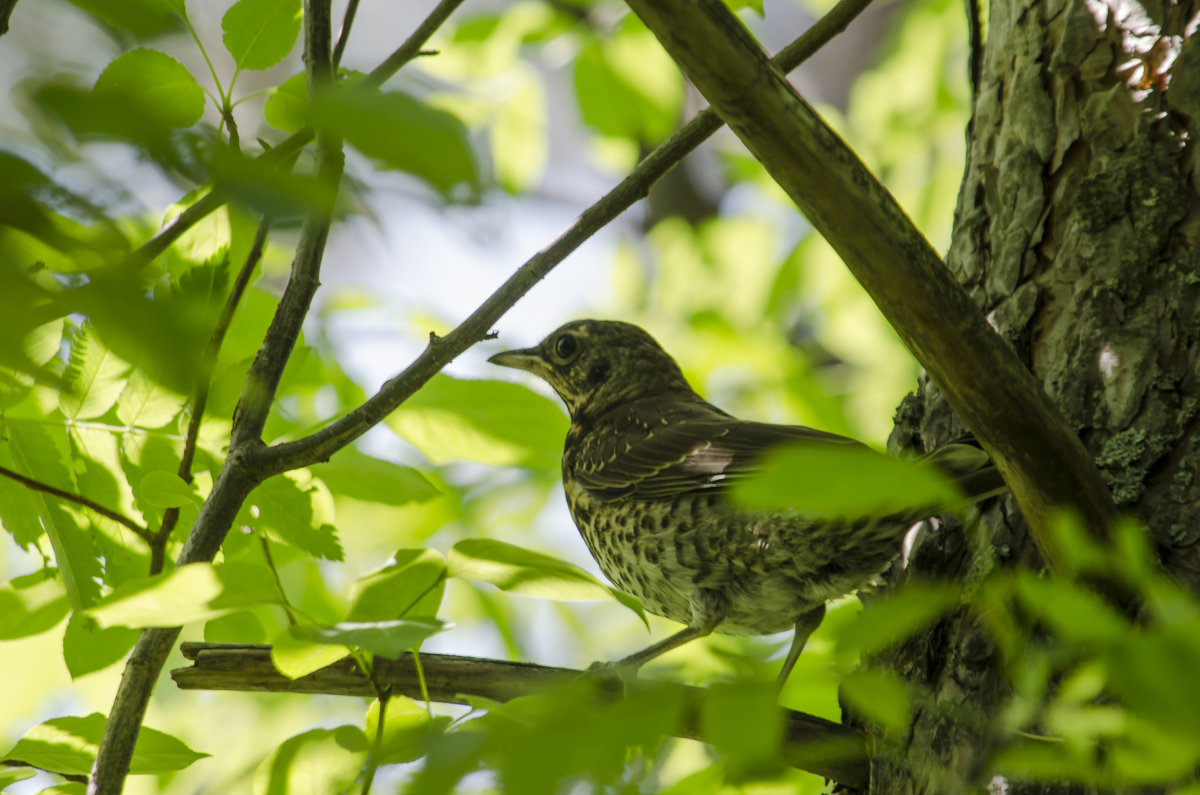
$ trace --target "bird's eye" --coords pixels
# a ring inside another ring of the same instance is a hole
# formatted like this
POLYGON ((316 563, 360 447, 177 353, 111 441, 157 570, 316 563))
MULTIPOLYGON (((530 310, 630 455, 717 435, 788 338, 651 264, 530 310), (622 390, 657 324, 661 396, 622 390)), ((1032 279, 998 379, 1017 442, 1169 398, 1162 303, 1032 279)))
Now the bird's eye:
POLYGON ((578 349, 578 342, 575 336, 568 334, 563 334, 554 342, 554 352, 559 358, 564 360, 568 359, 576 353, 578 349))

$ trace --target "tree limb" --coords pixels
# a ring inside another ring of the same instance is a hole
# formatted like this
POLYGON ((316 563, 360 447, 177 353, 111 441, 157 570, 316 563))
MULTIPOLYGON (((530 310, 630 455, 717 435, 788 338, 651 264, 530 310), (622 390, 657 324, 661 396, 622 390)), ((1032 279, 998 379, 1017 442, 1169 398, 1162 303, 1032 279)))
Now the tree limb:
MULTIPOLYGON (((302 227, 288 282, 278 308, 250 370, 234 419, 229 452, 181 552, 179 564, 212 560, 233 523, 244 500, 264 476, 248 464, 249 452, 262 445, 261 433, 281 375, 318 285, 322 255, 331 220, 332 211, 307 219, 302 227)), ((88 792, 95 795, 116 795, 122 790, 149 699, 165 660, 181 629, 176 627, 143 629, 127 662, 93 767, 88 792)), ((305 65, 310 89, 332 81, 330 0, 304 0, 305 65)), ((317 141, 317 176, 336 190, 344 167, 340 141, 321 135, 317 141)))
MULTIPOLYGON (((193 666, 173 670, 170 675, 181 689, 324 694, 375 698, 377 689, 349 657, 296 680, 289 679, 275 669, 270 658, 270 646, 251 644, 183 643, 180 650, 193 666)), ((545 691, 583 676, 582 671, 522 663, 450 655, 422 653, 420 659, 430 700, 442 703, 468 704, 467 697, 481 697, 501 702, 545 691)), ((805 713, 782 709, 784 721, 783 762, 856 788, 865 787, 869 776, 864 738, 858 731, 805 713)), ((412 654, 396 659, 374 658, 376 682, 396 693, 420 700, 424 698, 412 654)), ((685 722, 677 736, 706 741, 698 716, 704 693, 702 688, 654 683, 663 686, 681 687, 687 705, 685 722)), ((616 697, 620 688, 615 683, 609 692, 616 697)))
POLYGON ((1051 567, 1061 560, 1049 532, 1055 508, 1068 505, 1078 511, 1096 534, 1104 536, 1116 516, 1111 496, 1081 443, 1028 370, 990 326, 926 240, 849 147, 820 118, 767 59, 759 46, 721 0, 629 0, 629 4, 698 88, 840 256, 912 352, 995 461, 1021 507, 1033 535, 1051 567))
MULTIPOLYGON (((647 194, 651 185, 724 124, 716 112, 706 108, 646 157, 620 183, 589 208, 551 244, 533 256, 463 322, 445 337, 432 339, 420 356, 364 403, 309 436, 272 446, 258 453, 256 465, 273 474, 324 461, 377 424, 445 366, 472 345, 486 337, 494 323, 547 274, 590 237, 647 194)), ((791 71, 841 31, 869 4, 871 0, 844 0, 777 56, 781 68, 791 71)))

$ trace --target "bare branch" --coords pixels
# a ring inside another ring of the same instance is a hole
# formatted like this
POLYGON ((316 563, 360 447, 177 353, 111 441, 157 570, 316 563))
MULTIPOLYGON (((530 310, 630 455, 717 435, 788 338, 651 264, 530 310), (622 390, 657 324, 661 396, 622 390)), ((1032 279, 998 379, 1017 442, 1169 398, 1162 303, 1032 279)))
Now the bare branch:
POLYGON ((9 23, 12 12, 14 11, 17 0, 0 0, 0 35, 7 33, 9 29, 9 23))
MULTIPOLYGON (((170 672, 180 689, 193 689, 340 695, 375 698, 376 688, 349 657, 294 681, 280 674, 270 661, 270 646, 247 644, 183 643, 180 650, 194 665, 170 672)), ((467 704, 466 697, 482 697, 501 702, 545 691, 579 678, 585 672, 533 664, 448 655, 423 653, 419 657, 430 699, 442 703, 467 704)), ((785 728, 782 762, 856 788, 865 786, 869 776, 864 739, 858 731, 802 712, 781 709, 785 728)), ((412 654, 396 659, 375 658, 375 680, 393 693, 424 699, 412 654)), ((698 716, 704 689, 654 681, 654 687, 678 687, 684 694, 688 717, 678 736, 705 741, 698 716)), ((608 696, 618 697, 620 688, 615 683, 606 690, 608 696)))
MULTIPOLYGON (((477 342, 487 338, 494 323, 548 273, 600 229, 645 196, 652 185, 722 125, 720 117, 712 109, 705 109, 646 157, 618 185, 589 208, 549 246, 532 257, 448 336, 432 337, 423 354, 364 403, 310 436, 270 447, 257 455, 257 466, 272 474, 324 461, 373 427, 457 356, 477 342)), ((844 0, 778 56, 782 67, 789 70, 800 64, 838 33, 869 4, 870 0, 844 0)))
POLYGON ((1110 494, 1080 442, 1028 370, 987 323, 982 314, 895 201, 852 152, 769 63, 758 44, 720 0, 629 0, 629 5, 839 255, 995 461, 1012 490, 1047 561, 1053 566, 1060 560, 1049 531, 1055 506, 1073 506, 1097 534, 1104 534, 1116 515, 1110 494))
POLYGON ((0 466, 0 475, 20 483, 30 489, 56 497, 60 499, 80 505, 94 512, 126 527, 148 543, 152 542, 152 535, 148 528, 138 524, 130 518, 114 510, 108 508, 87 497, 52 486, 4 467, 0 466))

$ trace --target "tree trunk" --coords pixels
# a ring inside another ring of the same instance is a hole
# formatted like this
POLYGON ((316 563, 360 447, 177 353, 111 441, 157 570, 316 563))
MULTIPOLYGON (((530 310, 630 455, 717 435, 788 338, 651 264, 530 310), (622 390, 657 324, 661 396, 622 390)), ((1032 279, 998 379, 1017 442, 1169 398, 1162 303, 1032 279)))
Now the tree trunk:
MULTIPOLYGON (((992 1, 949 265, 1003 337, 1012 344, 1096 458, 1120 508, 1144 522, 1168 572, 1193 592, 1200 592, 1200 526, 1195 522, 1200 456, 1196 307, 1200 269, 1195 159, 1190 147, 1200 115, 1200 46, 1184 32, 1198 2, 1106 5, 1098 0, 992 1)), ((998 719, 1013 697, 1008 659, 972 611, 961 610, 878 661, 912 681, 919 695, 908 737, 886 743, 893 753, 876 755, 871 793, 1086 792, 1086 787, 1016 784, 989 763, 995 749, 1007 739, 998 719)), ((923 530, 911 553, 907 575, 976 582, 996 567, 1041 566, 1036 551, 1009 499, 984 511, 979 545, 957 526, 923 530)), ((933 448, 965 433, 934 385, 926 380, 899 410, 894 445, 933 448)))

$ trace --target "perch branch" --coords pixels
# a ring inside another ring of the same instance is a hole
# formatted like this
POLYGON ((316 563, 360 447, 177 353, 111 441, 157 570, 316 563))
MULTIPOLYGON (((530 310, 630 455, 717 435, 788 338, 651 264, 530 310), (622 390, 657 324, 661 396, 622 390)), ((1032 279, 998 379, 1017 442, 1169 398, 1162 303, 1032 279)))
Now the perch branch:
MULTIPOLYGON (((182 643, 181 651, 193 666, 173 670, 170 675, 181 689, 220 690, 340 695, 375 698, 376 688, 349 657, 294 681, 280 674, 271 663, 270 646, 247 644, 182 643)), ((583 676, 582 671, 522 663, 423 652, 420 657, 429 698, 440 703, 467 704, 466 696, 502 701, 541 692, 583 676)), ((856 788, 865 787, 868 777, 865 742, 860 732, 803 712, 781 709, 784 720, 783 762, 835 780, 844 785, 856 788)), ((396 659, 375 658, 375 679, 394 694, 424 699, 412 654, 396 659)), ((704 691, 696 687, 679 686, 685 695, 686 718, 678 736, 705 741, 698 715, 704 691)), ((620 689, 614 684, 610 694, 615 697, 620 689)))

